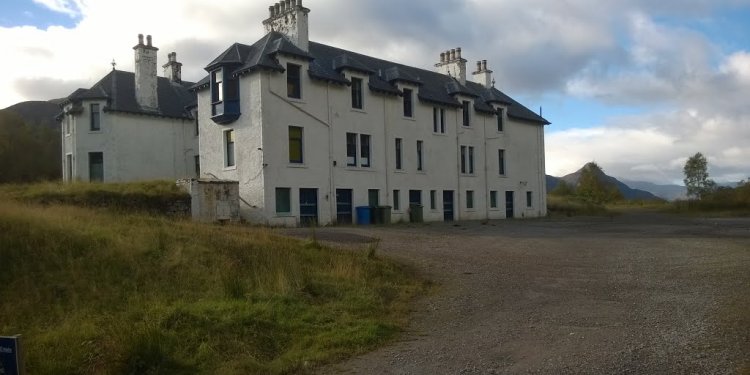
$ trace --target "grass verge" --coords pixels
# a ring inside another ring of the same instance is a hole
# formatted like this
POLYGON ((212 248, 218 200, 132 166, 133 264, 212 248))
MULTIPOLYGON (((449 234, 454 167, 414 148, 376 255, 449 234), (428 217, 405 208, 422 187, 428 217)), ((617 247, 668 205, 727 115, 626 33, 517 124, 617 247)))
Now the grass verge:
MULTIPOLYGON (((372 349, 393 338, 406 321, 409 300, 426 289, 426 284, 406 267, 368 253, 309 246, 300 241, 275 235, 273 230, 238 226, 212 226, 161 217, 52 204, 40 205, 0 199, 0 255, 3 270, 0 275, 0 334, 24 334, 29 373, 40 374, 202 374, 303 373, 317 366, 372 349)), ((33 191, 20 194, 35 196, 33 191)))

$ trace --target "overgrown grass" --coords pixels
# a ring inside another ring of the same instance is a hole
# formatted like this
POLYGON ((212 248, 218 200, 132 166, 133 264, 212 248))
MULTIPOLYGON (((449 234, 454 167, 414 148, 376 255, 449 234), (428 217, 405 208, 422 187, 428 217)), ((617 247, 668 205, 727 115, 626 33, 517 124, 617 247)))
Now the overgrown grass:
POLYGON ((600 204, 596 204, 589 202, 580 200, 570 196, 563 196, 547 195, 547 208, 550 216, 588 216, 607 215, 609 212, 605 206, 600 204))
MULTIPOLYGON (((393 338, 405 322, 409 301, 426 287, 411 270, 367 251, 357 252, 306 245, 298 240, 277 236, 269 229, 234 226, 212 226, 161 217, 51 204, 41 205, 0 199, 0 334, 24 334, 27 351, 27 370, 34 374, 201 374, 304 373, 316 366, 371 349, 393 338)), ((35 197, 34 187, 27 192, 15 191, 22 197, 35 197)), ((92 194, 89 188, 73 186, 84 196, 92 194)), ((104 190, 121 187, 101 185, 104 190)))
POLYGON ((159 213, 167 213, 176 202, 189 202, 189 194, 177 186, 174 181, 146 181, 134 183, 91 183, 79 182, 73 183, 51 182, 32 184, 20 184, 0 185, 0 195, 24 202, 44 204, 66 204, 84 207, 91 207, 106 208, 116 211, 159 213))

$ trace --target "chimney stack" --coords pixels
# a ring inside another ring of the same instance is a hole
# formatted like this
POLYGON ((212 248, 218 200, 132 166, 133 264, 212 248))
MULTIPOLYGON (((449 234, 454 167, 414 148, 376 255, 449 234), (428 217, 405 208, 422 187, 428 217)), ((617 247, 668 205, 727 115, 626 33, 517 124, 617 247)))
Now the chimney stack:
POLYGON ((172 52, 168 54, 168 62, 163 66, 164 72, 164 76, 172 82, 181 83, 181 68, 183 64, 177 61, 176 56, 176 52, 172 52))
POLYGON ((278 32, 284 35, 299 48, 307 52, 309 48, 308 14, 311 10, 302 6, 302 0, 282 0, 275 4, 269 7, 269 18, 263 21, 263 23, 266 33, 274 32, 278 32))
POLYGON ((487 88, 492 88, 492 71, 487 69, 487 60, 482 60, 477 62, 477 71, 473 72, 473 81, 477 83, 482 85, 487 88))
POLYGON ((137 103, 145 110, 150 110, 154 111, 158 110, 157 79, 157 54, 158 48, 152 47, 152 39, 151 35, 146 35, 146 45, 143 44, 143 34, 138 34, 138 44, 133 48, 135 52, 135 94, 137 103))
POLYGON ((440 54, 440 62, 435 65, 437 72, 448 75, 457 79, 462 85, 466 83, 466 60, 462 58, 462 49, 459 47, 454 49, 448 50, 440 54))

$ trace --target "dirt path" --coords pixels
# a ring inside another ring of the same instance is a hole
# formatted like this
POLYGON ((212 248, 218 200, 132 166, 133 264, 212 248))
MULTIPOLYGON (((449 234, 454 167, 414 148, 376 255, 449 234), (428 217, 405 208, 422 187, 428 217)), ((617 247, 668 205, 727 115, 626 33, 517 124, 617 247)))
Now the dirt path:
POLYGON ((356 243, 365 236, 381 238, 380 253, 415 265, 441 285, 439 292, 416 303, 413 322, 400 342, 323 370, 319 373, 406 374, 474 374, 537 373, 551 374, 658 373, 696 373, 707 374, 750 373, 750 219, 689 219, 658 215, 631 214, 613 218, 582 218, 547 221, 497 221, 483 225, 475 221, 457 226, 445 223, 377 228, 329 228, 318 231, 321 239, 356 243))

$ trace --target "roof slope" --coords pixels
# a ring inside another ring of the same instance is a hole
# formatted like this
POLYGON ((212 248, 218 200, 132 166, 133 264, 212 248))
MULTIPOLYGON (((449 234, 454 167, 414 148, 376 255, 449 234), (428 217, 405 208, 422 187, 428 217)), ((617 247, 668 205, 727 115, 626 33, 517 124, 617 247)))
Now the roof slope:
POLYGON ((131 72, 112 70, 98 82, 89 89, 77 89, 61 103, 61 106, 71 102, 75 103, 88 99, 106 99, 108 103, 104 110, 109 111, 152 115, 175 118, 193 118, 186 108, 196 103, 196 96, 194 92, 189 91, 189 87, 194 86, 192 82, 175 83, 164 77, 157 77, 157 92, 159 108, 155 111, 142 109, 135 99, 135 74, 131 72))
MULTIPOLYGON (((210 71, 219 66, 231 67, 234 77, 258 69, 268 69, 283 72, 285 68, 277 63, 274 55, 281 53, 311 60, 308 72, 311 78, 342 84, 350 83, 341 72, 344 68, 371 75, 369 86, 371 90, 388 94, 401 94, 395 83, 403 82, 419 86, 418 99, 442 105, 459 107, 461 104, 454 95, 462 95, 475 98, 475 110, 494 114, 493 103, 502 104, 508 106, 507 115, 512 118, 545 125, 550 122, 522 105, 494 87, 487 88, 480 84, 468 81, 463 85, 454 78, 440 73, 401 64, 310 41, 308 53, 300 50, 279 32, 270 32, 251 46, 235 43, 207 66, 205 70, 210 71)), ((190 89, 197 90, 207 88, 209 82, 207 76, 190 89)))

